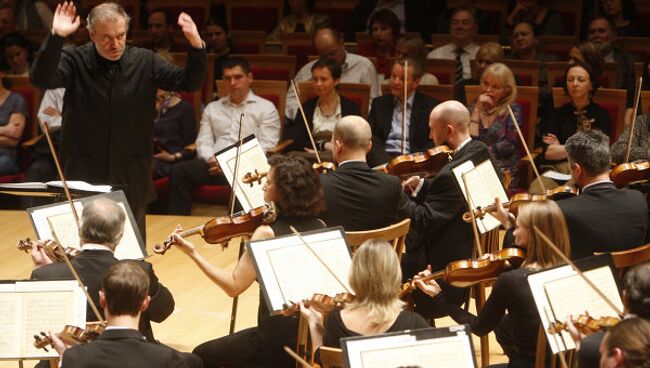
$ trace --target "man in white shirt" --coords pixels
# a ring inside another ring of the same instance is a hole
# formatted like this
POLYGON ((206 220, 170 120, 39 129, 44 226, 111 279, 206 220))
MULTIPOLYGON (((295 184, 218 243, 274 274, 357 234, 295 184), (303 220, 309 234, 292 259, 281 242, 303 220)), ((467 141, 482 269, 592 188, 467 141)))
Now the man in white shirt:
POLYGON ((204 109, 196 142, 197 159, 178 163, 174 165, 170 176, 169 191, 168 214, 191 215, 192 191, 198 186, 208 184, 222 184, 226 183, 214 154, 238 141, 240 118, 243 113, 242 126, 242 138, 254 133, 264 151, 268 151, 276 145, 279 139, 281 125, 278 112, 273 103, 254 94, 250 88, 253 78, 248 61, 242 57, 231 57, 224 63, 223 72, 223 78, 228 89, 228 95, 210 104, 204 109))
MULTIPOLYGON (((330 27, 322 27, 315 32, 313 40, 314 46, 319 56, 334 59, 342 68, 341 83, 364 83, 370 85, 370 95, 371 99, 379 96, 380 92, 376 69, 369 58, 346 52, 343 38, 339 35, 338 31, 330 27)), ((294 119, 298 110, 298 103, 293 91, 290 87, 287 93, 285 113, 286 118, 292 120, 294 119)), ((293 78, 297 88, 300 82, 311 81, 312 77, 311 69, 316 60, 314 60, 304 65, 293 78)))
POLYGON ((453 42, 437 48, 430 52, 427 57, 431 59, 445 59, 456 60, 457 64, 455 79, 455 86, 462 89, 462 79, 471 79, 470 61, 474 59, 480 46, 474 42, 474 38, 478 30, 478 24, 474 9, 469 7, 459 7, 452 14, 450 26, 450 32, 453 42))

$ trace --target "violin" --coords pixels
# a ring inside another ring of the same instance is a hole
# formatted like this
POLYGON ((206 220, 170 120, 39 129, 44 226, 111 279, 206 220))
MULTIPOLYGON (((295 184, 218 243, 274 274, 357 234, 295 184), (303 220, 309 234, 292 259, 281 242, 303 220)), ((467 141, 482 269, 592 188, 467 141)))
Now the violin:
MULTIPOLYGON (((259 225, 272 223, 275 221, 277 214, 273 203, 267 203, 265 205, 255 208, 244 214, 234 214, 231 216, 222 216, 210 220, 205 224, 179 233, 180 237, 185 237, 198 234, 209 244, 221 244, 224 249, 226 248, 230 239, 239 236, 250 236, 259 225)), ((171 236, 161 244, 156 244, 152 247, 154 252, 162 255, 170 248, 173 243, 173 239, 171 236)))
MULTIPOLYGON (((256 168, 253 173, 247 172, 241 179, 244 184, 248 184, 252 187, 256 183, 260 185, 262 184, 262 179, 268 176, 268 172, 265 171, 259 172, 256 168)), ((335 163, 323 161, 324 162, 317 162, 312 164, 313 170, 318 174, 325 174, 332 171, 335 171, 337 166, 335 163)))
POLYGON ((55 262, 63 262, 64 260, 61 252, 63 252, 69 257, 73 258, 79 254, 80 250, 70 247, 64 248, 57 242, 53 240, 41 240, 33 241, 29 237, 24 240, 19 240, 17 246, 18 250, 26 252, 30 252, 34 243, 38 248, 42 248, 50 259, 55 262))
MULTIPOLYGON (((75 345, 84 344, 94 340, 103 333, 105 326, 103 323, 97 322, 88 322, 85 329, 76 326, 68 325, 64 326, 63 331, 57 334, 57 335, 65 344, 74 346, 75 345)), ((41 332, 40 335, 34 335, 34 347, 48 351, 46 346, 52 346, 52 340, 45 332, 41 332)))
MULTIPOLYGON (((519 193, 512 196, 510 201, 502 203, 503 208, 508 208, 516 217, 518 206, 524 203, 533 202, 537 202, 547 200, 555 200, 555 201, 578 195, 578 189, 568 186, 561 186, 547 190, 545 194, 541 194, 519 193)), ((475 218, 482 219, 487 213, 496 211, 497 204, 494 204, 483 207, 479 207, 473 211, 475 218)), ((468 211, 463 214, 463 220, 468 223, 472 221, 471 213, 468 211)))
POLYGON ((452 160, 453 151, 447 146, 443 145, 437 147, 428 149, 424 152, 400 155, 393 158, 384 166, 380 170, 385 173, 400 177, 420 175, 421 176, 434 176, 448 163, 452 160))
POLYGON ((650 161, 646 161, 644 162, 618 164, 610 173, 610 178, 618 188, 624 187, 631 184, 639 182, 647 182, 650 178, 650 161))
MULTIPOLYGON (((519 267, 525 259, 525 254, 521 249, 515 248, 507 248, 494 253, 487 253, 476 259, 470 259, 454 261, 450 263, 442 270, 435 272, 430 275, 419 279, 425 282, 430 280, 441 279, 452 286, 459 287, 469 287, 483 282, 495 280, 499 274, 507 270, 519 267)), ((411 282, 407 282, 402 285, 400 295, 401 299, 413 290, 411 282)))
MULTIPOLYGON (((589 335, 604 329, 608 329, 619 323, 621 319, 617 317, 612 317, 606 316, 595 319, 588 315, 579 315, 573 323, 577 330, 584 335, 589 335)), ((562 331, 567 330, 568 324, 564 322, 555 321, 550 324, 548 331, 551 334, 556 334, 562 331)))
MULTIPOLYGON (((349 293, 338 293, 333 297, 323 294, 315 293, 312 298, 303 300, 302 302, 307 308, 312 307, 321 313, 326 314, 337 308, 342 308, 346 304, 354 301, 354 295, 349 293)), ((281 314, 285 316, 288 316, 300 310, 300 303, 292 303, 290 304, 284 304, 281 314)))

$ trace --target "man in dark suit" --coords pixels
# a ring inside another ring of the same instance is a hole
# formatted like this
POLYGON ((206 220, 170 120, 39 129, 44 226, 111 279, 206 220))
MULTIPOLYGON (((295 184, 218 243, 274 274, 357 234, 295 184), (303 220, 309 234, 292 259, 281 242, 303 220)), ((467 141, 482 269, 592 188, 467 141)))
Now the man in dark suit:
MULTIPOLYGON (((118 261, 113 254, 116 246, 122 237, 125 219, 125 213, 117 203, 109 199, 100 198, 84 206, 81 221, 80 237, 82 246, 81 253, 72 260, 72 264, 79 275, 95 305, 99 305, 99 293, 102 275, 109 267, 118 261)), ((159 282, 150 263, 138 260, 137 264, 149 275, 150 282, 149 293, 151 300, 149 308, 143 312, 140 322, 140 331, 150 341, 154 341, 150 321, 161 322, 167 318, 173 311, 175 303, 170 291, 159 282)), ((32 257, 36 266, 31 275, 32 280, 52 280, 73 279, 73 275, 64 262, 52 263, 42 250, 33 245, 32 252, 32 257)), ((92 310, 88 305, 86 321, 96 321, 97 318, 92 310)))
POLYGON ((326 200, 326 211, 321 215, 321 219, 329 226, 343 226, 346 231, 359 231, 376 229, 391 225, 407 217, 405 211, 409 201, 402 188, 398 177, 378 172, 369 168, 366 162, 366 155, 371 147, 371 132, 369 124, 360 116, 351 115, 342 118, 336 125, 332 135, 332 153, 338 166, 336 170, 320 176, 326 200))
POLYGON ((150 281, 146 272, 135 261, 121 261, 110 266, 103 276, 99 293, 99 301, 107 319, 107 328, 95 341, 73 347, 67 346, 56 336, 51 334, 55 348, 61 357, 62 367, 149 367, 154 368, 161 367, 172 367, 199 368, 203 366, 200 357, 187 353, 182 353, 160 344, 156 344, 146 341, 145 337, 137 330, 139 318, 142 312, 148 309, 150 302, 149 289, 150 281))
MULTIPOLYGON (((467 108, 458 101, 450 100, 437 105, 431 113, 429 121, 430 132, 429 136, 436 145, 447 145, 454 151, 453 159, 441 169, 435 177, 427 179, 416 177, 409 178, 405 183, 411 188, 412 194, 409 210, 412 222, 406 245, 406 252, 402 259, 402 267, 404 278, 410 278, 430 265, 433 271, 443 269, 450 261, 471 258, 474 244, 472 226, 462 220, 462 213, 467 210, 466 201, 454 176, 452 169, 470 160, 477 164, 487 159, 491 159, 495 167, 499 167, 490 156, 487 145, 479 141, 472 140, 469 134, 469 126, 470 116, 467 108)), ((426 318, 437 317, 444 315, 434 302, 424 294, 416 290, 413 295, 417 311, 426 318)), ((465 295, 465 290, 452 287, 441 282, 446 302, 461 304, 465 295)))
POLYGON ((627 189, 617 189, 609 178, 610 157, 609 138, 599 130, 592 129, 587 131, 579 132, 567 139, 565 145, 572 177, 581 192, 578 196, 557 202, 565 216, 569 232, 572 258, 576 259, 593 255, 594 252, 609 252, 629 249, 644 244, 648 227, 648 207, 644 196, 638 191, 627 189))
POLYGON ((368 155, 368 162, 370 166, 376 166, 385 163, 392 157, 402 153, 402 122, 404 99, 404 64, 408 62, 406 77, 407 84, 406 99, 407 103, 406 112, 406 153, 422 152, 427 148, 431 147, 431 143, 428 139, 428 121, 431 110, 438 104, 437 100, 419 93, 415 92, 423 72, 423 67, 412 58, 396 59, 392 65, 390 82, 391 88, 391 94, 378 97, 372 101, 369 117, 373 138, 373 146, 368 155))

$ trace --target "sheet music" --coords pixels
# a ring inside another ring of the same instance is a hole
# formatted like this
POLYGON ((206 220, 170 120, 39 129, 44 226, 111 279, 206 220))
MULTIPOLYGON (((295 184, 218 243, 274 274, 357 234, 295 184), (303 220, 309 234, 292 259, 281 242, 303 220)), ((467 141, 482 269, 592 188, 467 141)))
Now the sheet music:
POLYGON ((250 242, 249 247, 258 271, 258 276, 265 291, 265 296, 270 304, 268 309, 274 313, 281 311, 284 303, 291 301, 295 302, 312 297, 315 292, 332 296, 350 290, 348 282, 348 274, 351 263, 350 253, 341 231, 337 229, 329 229, 325 231, 303 235, 304 239, 335 274, 345 287, 341 285, 314 256, 297 236, 289 236, 260 241, 250 242))
MULTIPOLYGON (((244 184, 241 180, 246 173, 263 172, 268 172, 270 167, 267 162, 266 156, 257 139, 253 138, 243 143, 241 147, 237 182, 238 186, 235 193, 244 211, 247 212, 254 208, 264 205, 264 193, 261 186, 266 182, 266 178, 262 179, 261 184, 255 183, 252 186, 248 184, 244 184)), ((237 146, 232 148, 216 156, 216 158, 225 176, 234 189, 233 177, 236 163, 237 146)))
MULTIPOLYGON (((487 159, 475 167, 470 159, 452 170, 461 188, 463 194, 467 201, 467 195, 463 178, 463 173, 471 196, 471 203, 474 208, 485 207, 494 204, 494 200, 497 196, 503 203, 509 200, 507 195, 491 161, 487 159)), ((477 226, 481 234, 499 227, 501 223, 490 214, 486 214, 483 219, 477 219, 477 226)))
POLYGON ((78 228, 72 212, 69 212, 56 215, 48 216, 47 219, 53 238, 65 248, 71 247, 77 249, 81 247, 78 228))
MULTIPOLYGON (((141 249, 138 245, 138 241, 136 237, 136 231, 140 231, 133 228, 132 223, 126 219, 124 226, 124 232, 119 244, 115 250, 115 257, 120 260, 125 259, 142 259, 144 256, 141 249), (127 246, 129 245, 135 245, 133 246, 127 246)), ((118 204, 126 214, 126 209, 123 203, 118 203, 118 204)))
MULTIPOLYGON (((570 266, 565 266, 529 275, 528 280, 547 338, 548 343, 554 355, 560 351, 555 338, 548 331, 551 321, 546 316, 545 309, 553 313, 552 317, 564 323, 568 314, 575 316, 582 314, 587 310, 591 316, 597 317, 604 316, 617 316, 615 312, 602 300, 570 266)), ((583 273, 602 290, 619 309, 623 310, 622 302, 610 268, 606 266, 602 266, 583 273)), ((559 342, 567 347, 561 347, 562 351, 576 348, 568 332, 562 332, 558 337, 559 342)))
MULTIPOLYGON (((16 352, 20 353, 20 328, 21 302, 20 296, 16 293, 10 291, 6 290, 0 290, 0 327, 3 331, 0 335, 0 358, 11 358, 16 356, 16 352)), ((13 290, 15 284, 9 284, 13 290)))
POLYGON ((66 292, 58 291, 60 292, 44 292, 28 293, 23 296, 23 305, 22 316, 24 332, 21 344, 24 349, 23 356, 43 356, 41 349, 36 349, 33 345, 34 335, 38 335, 42 332, 55 331, 61 331, 65 325, 74 320, 74 312, 70 307, 74 300, 72 291, 66 292))

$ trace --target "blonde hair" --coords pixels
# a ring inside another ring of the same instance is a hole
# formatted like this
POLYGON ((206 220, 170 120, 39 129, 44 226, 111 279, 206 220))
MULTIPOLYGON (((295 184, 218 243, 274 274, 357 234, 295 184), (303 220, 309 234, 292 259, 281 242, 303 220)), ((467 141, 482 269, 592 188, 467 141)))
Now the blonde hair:
POLYGON ((554 201, 546 200, 545 201, 525 203, 519 207, 518 218, 519 224, 523 226, 528 230, 529 236, 529 242, 527 247, 525 264, 536 264, 543 269, 563 265, 564 261, 550 247, 534 230, 535 226, 551 240, 564 255, 570 258, 570 247, 568 230, 564 216, 558 205, 554 201))
POLYGON ((402 274, 399 261, 394 249, 388 242, 380 240, 368 240, 359 247, 353 256, 349 280, 350 285, 355 294, 354 302, 345 307, 351 309, 364 307, 368 309, 368 319, 376 325, 381 325, 394 320, 403 308, 403 303, 398 297, 402 274))
POLYGON ((481 77, 481 86, 484 80, 487 75, 491 75, 497 78, 502 83, 503 87, 508 89, 508 94, 502 98, 490 112, 500 112, 505 110, 507 106, 515 102, 517 94, 517 88, 514 76, 509 67, 502 63, 493 63, 486 67, 481 77))
POLYGON ((501 45, 495 42, 487 42, 482 45, 478 50, 476 55, 476 59, 481 58, 481 56, 485 56, 493 63, 502 63, 505 59, 505 55, 501 46, 501 45))

